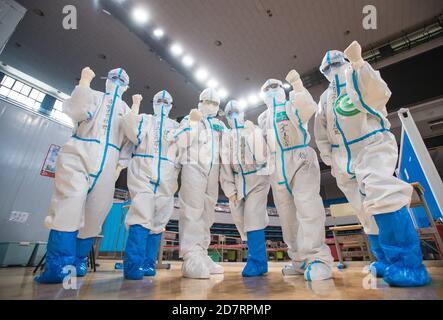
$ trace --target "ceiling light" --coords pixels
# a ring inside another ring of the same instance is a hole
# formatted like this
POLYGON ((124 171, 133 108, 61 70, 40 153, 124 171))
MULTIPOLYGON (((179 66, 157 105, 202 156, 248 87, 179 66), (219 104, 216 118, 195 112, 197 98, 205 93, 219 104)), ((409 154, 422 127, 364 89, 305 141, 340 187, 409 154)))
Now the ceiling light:
POLYGON ((206 80, 209 75, 206 69, 202 68, 200 68, 196 73, 195 75, 197 79, 197 80, 202 81, 206 80))
POLYGON ((132 10, 132 17, 135 22, 142 25, 143 24, 147 23, 148 19, 149 21, 149 16, 147 10, 143 8, 139 7, 136 7, 136 8, 132 10))
POLYGON ((183 47, 182 49, 181 45, 177 44, 173 44, 171 47, 171 51, 174 56, 180 56, 183 52, 183 47))
POLYGON ((223 99, 224 99, 228 97, 229 95, 228 91, 224 88, 221 88, 218 92, 222 100, 223 99))
POLYGON ((283 86, 284 89, 290 89, 291 87, 292 86, 288 83, 284 83, 283 86))
POLYGON ((242 98, 241 99, 240 98, 238 102, 240 107, 240 108, 245 109, 248 105, 247 101, 245 100, 247 99, 242 98))
POLYGON ((190 56, 188 55, 184 57, 182 61, 185 66, 188 67, 192 67, 194 64, 194 59, 190 56))
POLYGON ((216 79, 212 79, 208 82, 207 86, 208 84, 208 87, 213 88, 217 88, 219 84, 217 80, 216 79))
POLYGON ((253 94, 251 94, 248 98, 248 102, 253 105, 254 105, 258 102, 258 98, 257 95, 253 94))
POLYGON ((164 29, 158 28, 154 30, 153 33, 154 36, 159 39, 160 37, 161 39, 164 35, 164 31, 162 30, 164 29))

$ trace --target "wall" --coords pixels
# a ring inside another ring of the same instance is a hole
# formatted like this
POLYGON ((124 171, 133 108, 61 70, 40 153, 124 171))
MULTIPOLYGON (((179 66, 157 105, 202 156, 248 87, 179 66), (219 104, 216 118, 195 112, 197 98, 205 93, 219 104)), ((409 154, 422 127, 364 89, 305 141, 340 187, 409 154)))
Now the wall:
POLYGON ((0 99, 0 184, 1 188, 0 199, 0 242, 29 241, 47 241, 48 231, 44 226, 43 222, 48 210, 54 179, 40 175, 41 169, 51 144, 62 146, 71 135, 71 129, 39 114, 0 99), (27 220, 20 222, 14 222, 9 220, 13 211, 28 213, 27 220))

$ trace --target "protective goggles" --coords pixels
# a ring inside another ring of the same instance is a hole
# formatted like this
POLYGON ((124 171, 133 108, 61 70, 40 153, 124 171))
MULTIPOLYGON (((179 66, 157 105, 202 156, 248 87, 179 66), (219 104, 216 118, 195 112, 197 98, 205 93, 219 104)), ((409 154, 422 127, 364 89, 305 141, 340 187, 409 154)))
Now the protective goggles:
POLYGON ((116 75, 111 75, 113 76, 109 76, 106 78, 115 84, 122 87, 129 87, 129 85, 124 78, 120 77, 116 75))
POLYGON ((159 98, 156 102, 156 104, 160 105, 161 104, 168 105, 172 105, 169 100, 160 98, 160 100, 159 98))
POLYGON ((263 89, 264 94, 265 93, 271 90, 274 90, 282 87, 277 83, 272 83, 274 84, 271 84, 263 89))
POLYGON ((210 105, 210 106, 214 107, 218 107, 219 105, 219 103, 215 101, 207 100, 201 100, 200 102, 204 104, 210 105))
POLYGON ((226 117, 230 119, 235 119, 239 117, 240 113, 238 111, 234 110, 229 110, 231 111, 227 112, 226 117))
POLYGON ((332 71, 330 70, 341 67, 343 64, 343 62, 334 62, 334 63, 326 65, 326 66, 322 68, 321 72, 324 74, 328 74, 332 71))

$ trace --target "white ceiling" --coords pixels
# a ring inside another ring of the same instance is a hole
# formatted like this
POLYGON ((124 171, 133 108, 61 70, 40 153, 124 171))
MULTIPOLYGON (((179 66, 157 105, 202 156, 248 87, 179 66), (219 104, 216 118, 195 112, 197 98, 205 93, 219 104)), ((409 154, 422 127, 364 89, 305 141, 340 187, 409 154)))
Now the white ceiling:
MULTIPOLYGON (((331 49, 343 49, 354 39, 358 40, 364 48, 398 36, 402 31, 417 28, 443 11, 443 0, 374 0, 370 2, 378 9, 378 29, 367 31, 362 28, 362 8, 369 2, 361 0, 188 0, 162 0, 142 1, 126 0, 126 2, 145 3, 150 12, 151 20, 164 28, 168 37, 181 43, 186 51, 194 56, 199 64, 206 66, 229 91, 236 98, 257 92, 265 80, 271 77, 283 79, 290 68, 296 68, 302 75, 317 68, 326 50, 331 49), (219 39, 223 44, 219 48, 213 43, 219 39), (272 17, 268 17, 267 10, 272 10, 272 17), (350 34, 344 35, 348 29, 350 34)), ((198 90, 186 81, 184 76, 170 70, 170 65, 164 61, 160 61, 147 45, 114 18, 105 14, 93 4, 99 0, 17 0, 28 9, 40 8, 45 13, 45 17, 40 17, 29 11, 0 58, 3 61, 67 93, 71 91, 82 67, 86 65, 93 67, 98 75, 104 75, 111 68, 122 66, 127 69, 132 81, 130 94, 140 92, 145 95, 144 111, 148 112, 152 110, 148 102, 157 91, 166 88, 173 94, 177 108, 173 115, 182 116, 197 104, 198 90), (67 31, 62 28, 62 7, 67 4, 73 4, 77 7, 79 16, 79 30, 67 31), (106 54, 107 60, 98 59, 98 54, 106 54), (14 43, 22 44, 19 49, 14 43), (150 90, 145 89, 146 84, 150 86, 150 90)), ((103 85, 97 80, 98 87, 103 85)))

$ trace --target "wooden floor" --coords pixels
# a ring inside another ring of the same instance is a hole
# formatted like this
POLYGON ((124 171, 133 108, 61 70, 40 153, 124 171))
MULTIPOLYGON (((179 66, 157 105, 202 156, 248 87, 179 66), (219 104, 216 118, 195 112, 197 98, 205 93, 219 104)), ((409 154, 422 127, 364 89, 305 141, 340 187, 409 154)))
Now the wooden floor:
POLYGON ((77 290, 65 290, 62 285, 45 285, 37 284, 33 281, 32 268, 0 268, 0 299, 167 299, 171 300, 178 299, 226 299, 231 300, 248 299, 310 299, 443 299, 443 267, 432 267, 428 268, 433 279, 432 285, 420 288, 391 288, 379 278, 376 283, 376 289, 364 289, 363 284, 365 276, 362 266, 352 266, 342 271, 334 268, 334 279, 325 281, 311 283, 305 282, 302 276, 288 277, 282 277, 281 271, 282 263, 270 263, 270 271, 267 276, 256 278, 241 278, 242 263, 225 263, 225 275, 214 276, 209 280, 198 280, 182 278, 180 270, 181 263, 173 262, 171 270, 159 270, 156 278, 146 278, 142 281, 131 281, 123 280, 122 271, 114 270, 114 262, 102 260, 97 273, 90 273, 85 278, 77 280, 77 290))

